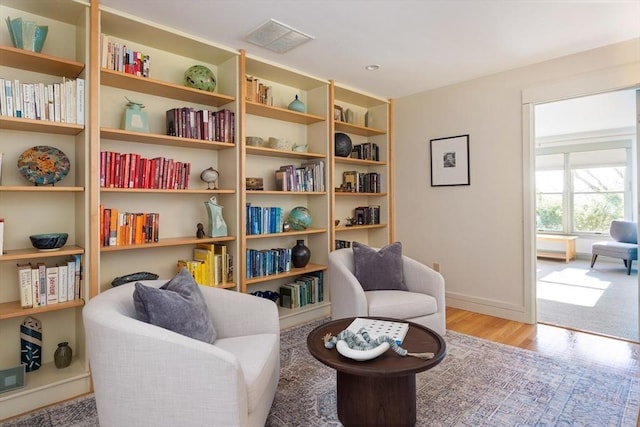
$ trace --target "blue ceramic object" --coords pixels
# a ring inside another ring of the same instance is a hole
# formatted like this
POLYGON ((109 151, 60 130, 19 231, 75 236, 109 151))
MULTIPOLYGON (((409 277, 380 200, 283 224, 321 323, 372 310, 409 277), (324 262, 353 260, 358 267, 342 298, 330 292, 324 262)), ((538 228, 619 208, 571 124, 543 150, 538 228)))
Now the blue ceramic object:
POLYGON ((46 146, 35 146, 26 150, 19 156, 17 164, 20 173, 29 181, 37 185, 53 185, 66 177, 70 170, 70 161, 64 152, 54 147, 46 146))
POLYGON ((20 326, 21 353, 20 358, 21 364, 24 364, 26 372, 31 372, 39 369, 42 362, 42 325, 40 321, 32 317, 26 317, 20 326))
POLYGON ((288 109, 294 111, 304 113, 305 111, 305 104, 301 101, 299 100, 298 95, 295 95, 295 99, 288 105, 288 109))
POLYGON ((48 233, 46 234, 41 234, 33 235, 29 236, 31 242, 34 247, 42 251, 50 251, 57 250, 64 246, 68 238, 68 233, 48 233))
POLYGON ((288 216, 287 223, 289 224, 291 229, 298 231, 304 230, 310 227, 312 222, 312 218, 311 213, 307 208, 302 206, 298 206, 291 210, 288 216))

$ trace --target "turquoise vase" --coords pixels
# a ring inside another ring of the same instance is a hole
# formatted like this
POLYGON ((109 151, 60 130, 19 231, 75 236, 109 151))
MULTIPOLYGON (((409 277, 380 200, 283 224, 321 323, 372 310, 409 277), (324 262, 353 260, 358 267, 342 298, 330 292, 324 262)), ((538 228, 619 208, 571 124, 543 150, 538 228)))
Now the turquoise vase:
POLYGON ((288 109, 294 111, 304 113, 305 111, 305 104, 301 101, 299 100, 298 95, 295 95, 295 99, 289 104, 288 109))

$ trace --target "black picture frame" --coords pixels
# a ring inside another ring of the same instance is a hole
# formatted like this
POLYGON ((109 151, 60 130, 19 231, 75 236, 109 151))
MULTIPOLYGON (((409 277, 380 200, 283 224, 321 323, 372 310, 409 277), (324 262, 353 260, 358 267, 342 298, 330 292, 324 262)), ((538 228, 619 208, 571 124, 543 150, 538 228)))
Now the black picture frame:
POLYGON ((430 174, 432 187, 447 186, 459 186, 470 185, 469 137, 469 134, 442 138, 430 139, 430 157, 431 169, 430 174))

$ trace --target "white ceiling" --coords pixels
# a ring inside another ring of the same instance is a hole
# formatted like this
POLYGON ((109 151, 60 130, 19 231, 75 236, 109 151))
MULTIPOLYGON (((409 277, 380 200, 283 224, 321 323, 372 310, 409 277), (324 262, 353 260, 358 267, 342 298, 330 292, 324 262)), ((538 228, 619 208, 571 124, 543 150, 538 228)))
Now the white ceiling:
POLYGON ((204 38, 233 49, 244 49, 250 54, 359 90, 387 98, 395 98, 635 38, 640 37, 640 0, 375 0, 100 0, 101 4, 204 38), (243 41, 247 34, 271 17, 315 38, 311 41, 284 54, 277 54, 243 41), (373 72, 364 70, 367 64, 380 64, 380 69, 373 72))

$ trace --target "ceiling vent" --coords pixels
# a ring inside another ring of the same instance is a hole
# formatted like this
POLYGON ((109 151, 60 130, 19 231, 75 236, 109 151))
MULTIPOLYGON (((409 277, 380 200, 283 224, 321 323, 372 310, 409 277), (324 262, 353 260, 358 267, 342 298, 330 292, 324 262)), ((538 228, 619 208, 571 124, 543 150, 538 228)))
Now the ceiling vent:
POLYGON ((245 40, 253 44, 278 53, 284 53, 303 44, 313 39, 313 37, 292 28, 273 19, 270 19, 245 37, 245 40))

